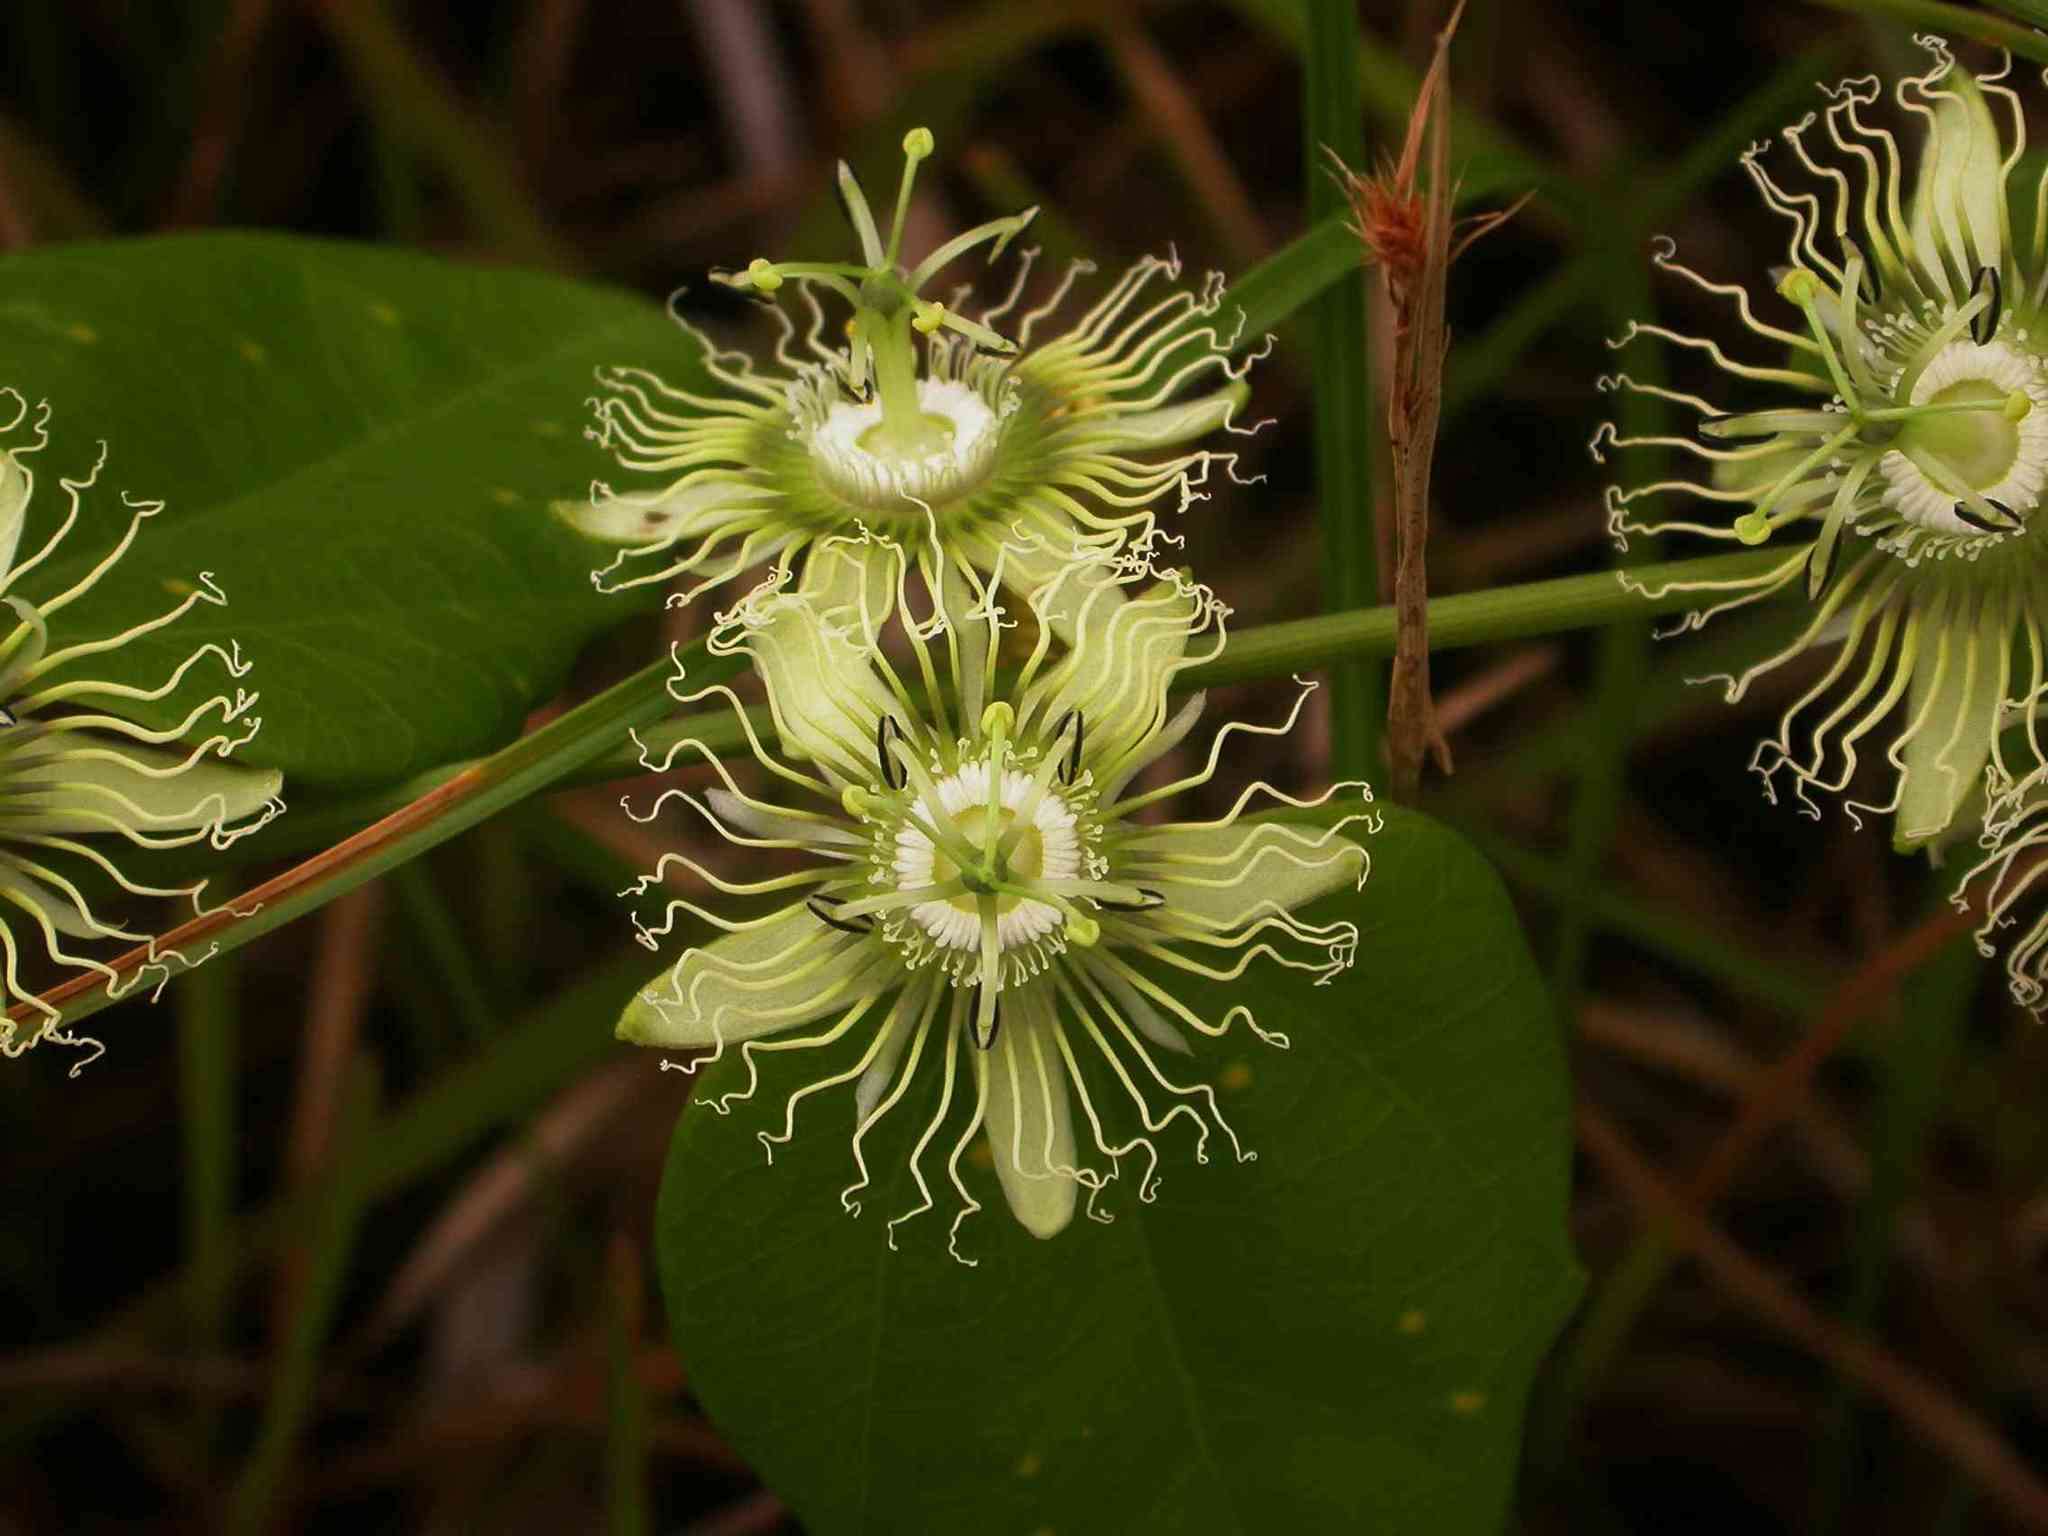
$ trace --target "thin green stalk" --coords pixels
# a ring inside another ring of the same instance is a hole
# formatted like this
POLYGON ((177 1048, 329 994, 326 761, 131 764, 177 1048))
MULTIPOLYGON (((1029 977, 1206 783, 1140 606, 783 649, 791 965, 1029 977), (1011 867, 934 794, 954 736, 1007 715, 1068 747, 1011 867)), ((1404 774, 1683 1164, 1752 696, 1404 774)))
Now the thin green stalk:
POLYGON ((1818 1008, 1826 996, 1825 978, 1775 957, 1766 960, 1675 913, 1660 910, 1637 897, 1578 880, 1569 865, 1522 848, 1472 826, 1461 824, 1460 829, 1509 880, 1547 899, 1588 929, 1612 933, 1728 987, 1733 992, 1792 1017, 1805 1017, 1818 1008))
POLYGON ((608 1536, 648 1536, 653 1527, 648 1498, 648 1413, 637 1365, 640 1281, 638 1252, 622 1237, 612 1248, 604 1279, 604 1323, 607 1351, 607 1422, 606 1453, 608 1493, 606 1512, 608 1536))
POLYGON ((1643 241, 1692 200, 1710 180, 1728 170, 1744 147, 1808 97, 1833 66, 1834 49, 1799 55, 1775 72, 1769 81, 1738 103, 1708 135, 1670 166, 1650 171, 1636 165, 1624 171, 1616 194, 1600 199, 1603 216, 1588 223, 1587 247, 1527 293, 1490 329, 1454 351, 1447 379, 1444 412, 1447 419, 1492 391, 1530 346, 1580 304, 1594 300, 1622 262, 1634 273, 1643 268, 1643 241))
MULTIPOLYGON (((1435 599, 1428 606, 1429 642, 1434 652, 1643 619, 1700 607, 1702 599, 1698 590, 1676 591, 1669 586, 1752 577, 1793 556, 1791 547, 1773 547, 1644 567, 1632 573, 1633 579, 1664 593, 1655 600, 1624 587, 1613 572, 1605 571, 1435 599)), ((1387 605, 1277 623, 1235 633, 1222 656, 1182 676, 1186 687, 1207 687, 1313 669, 1350 656, 1391 656, 1395 632, 1395 611, 1387 605)))
POLYGON ((360 1058, 354 1066, 333 1151, 333 1165, 317 1198, 304 1208, 311 1227, 310 1259, 304 1287, 279 1353, 256 1442, 230 1500, 229 1530, 252 1534, 272 1527, 272 1508, 305 1427, 317 1379, 320 1349, 328 1333, 368 1193, 364 1155, 376 1111, 376 1073, 367 1058, 360 1058))
MULTIPOLYGON (((368 811, 386 818, 239 898, 234 906, 161 935, 158 948, 182 947, 190 954, 223 954, 274 930, 541 790, 639 772, 638 752, 620 742, 631 730, 654 726, 672 707, 666 687, 676 663, 664 658, 490 757, 421 776, 419 798, 394 806, 395 791, 383 791, 352 807, 330 807, 322 814, 330 828, 368 811)), ((1655 600, 1623 587, 1610 571, 1440 599, 1429 604, 1431 647, 1440 650, 1546 634, 1696 607, 1700 594, 1669 587, 1755 575, 1792 556, 1786 549, 1763 549, 1642 568, 1634 576, 1665 591, 1655 600)), ((1223 655, 1182 675, 1187 689, 1309 670, 1351 659, 1391 655, 1396 620, 1390 606, 1269 625, 1237 635, 1223 655)), ((68 1025, 87 1018, 113 1002, 99 978, 86 975, 46 993, 68 1025)), ((741 740, 735 722, 720 714, 671 722, 658 739, 691 737, 735 748, 741 740)), ((726 680, 740 668, 736 657, 710 657, 699 644, 684 658, 696 686, 726 680)), ((114 963, 127 976, 150 957, 133 950, 114 963)), ((23 1005, 13 1016, 30 1023, 35 1016, 23 1005)))
POLYGON ((544 268, 573 271, 580 263, 547 226, 522 184, 518 167, 501 151, 502 137, 474 119, 416 49, 383 0, 326 0, 315 8, 359 83, 378 129, 411 146, 445 178, 479 232, 510 258, 544 268))
MULTIPOLYGON (((1378 595, 1372 452, 1374 403, 1368 366, 1366 273, 1359 264, 1315 299, 1304 315, 1310 328, 1314 447, 1325 569, 1325 607, 1333 611, 1363 607, 1378 595)), ((1345 195, 1330 174, 1330 153, 1354 169, 1364 166, 1359 25, 1355 0, 1308 0, 1306 44, 1303 53, 1306 213, 1311 226, 1341 213, 1345 195)), ((1342 776, 1375 777, 1379 768, 1378 744, 1385 712, 1384 669, 1363 660, 1348 660, 1331 668, 1332 771, 1342 776)))
MULTIPOLYGON (((1877 1072, 1870 1183, 1858 1210, 1849 1295, 1842 1319, 1860 1333, 1875 1336, 1888 1287, 1899 1215, 1921 1181, 1927 1144, 1961 1055, 1964 1031, 1981 976, 1981 960, 1971 944, 1955 944, 1904 983, 1899 1015, 1902 1026, 1885 1032, 1867 1058, 1877 1072)), ((1816 1472, 1811 1532, 1826 1536, 1840 1529, 1846 1505, 1866 1472, 1864 1391, 1837 1373, 1830 1390, 1816 1472)), ((1967 861, 1955 861, 1936 893, 1937 910, 1946 906, 1967 861)))
MULTIPOLYGON (((1576 781, 1569 818, 1565 863, 1575 893, 1591 892, 1618 827, 1640 703, 1650 672, 1650 637, 1642 624, 1616 624, 1602 631, 1597 641, 1593 685, 1585 729, 1576 736, 1576 781)), ((1561 1018, 1573 1017, 1583 982, 1589 938, 1582 902, 1567 905, 1558 927, 1551 986, 1561 1018)), ((1617 396, 1616 417, 1625 438, 1653 438, 1663 434, 1668 409, 1659 398, 1641 391, 1623 391, 1617 396)), ((1652 301, 1647 283, 1639 275, 1611 290, 1618 326, 1632 313, 1649 311, 1652 301)), ((1617 567, 1641 565, 1654 556, 1654 541, 1640 536, 1612 557, 1617 567)), ((1645 389, 1663 386, 1666 372, 1661 354, 1638 360, 1632 367, 1645 389)), ((1645 482, 1659 478, 1660 454, 1639 466, 1645 482)))
MULTIPOLYGON (((230 1230, 236 1193, 238 1107, 236 966, 229 963, 205 969, 177 997, 183 1173, 184 1249, 187 1271, 186 1303, 193 1344, 200 1351, 217 1350, 222 1343, 233 1261, 230 1230)), ((214 1454, 219 1427, 218 1405, 206 1405, 190 1427, 193 1452, 204 1465, 214 1454)))
MULTIPOLYGON (((1949 36, 1971 37, 2037 62, 2048 64, 2048 38, 2027 25, 2003 19, 1970 7, 1937 0, 1809 0, 1814 4, 1859 15, 1881 15, 1949 36)), ((2016 0, 1996 0, 2001 9, 2022 11, 2016 0)), ((2029 4, 2022 13, 2039 12, 2044 8, 2029 4)))
POLYGON ((499 1015, 476 961, 474 950, 463 935, 459 923, 423 862, 412 862, 393 869, 388 881, 397 896, 407 931, 423 947, 437 993, 471 1045, 481 1045, 494 1034, 499 1015))

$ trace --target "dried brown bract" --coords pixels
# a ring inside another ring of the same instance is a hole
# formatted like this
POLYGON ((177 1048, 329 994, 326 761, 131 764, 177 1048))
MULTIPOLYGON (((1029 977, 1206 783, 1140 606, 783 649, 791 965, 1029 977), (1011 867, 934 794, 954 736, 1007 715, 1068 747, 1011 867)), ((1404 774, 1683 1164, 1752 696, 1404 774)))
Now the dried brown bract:
POLYGON ((1438 38, 1430 67, 1419 87, 1399 158, 1372 175, 1358 174, 1332 153, 1334 172, 1347 194, 1365 261, 1379 270, 1394 317, 1393 359, 1386 417, 1395 491, 1397 642, 1389 698, 1389 753, 1395 797, 1411 800, 1418 789, 1423 755, 1433 753, 1442 771, 1451 771, 1449 748, 1435 719, 1428 669, 1426 548, 1430 473, 1441 407, 1443 366, 1449 339, 1443 313, 1447 269, 1470 244, 1510 218, 1522 205, 1454 222, 1457 186, 1448 171, 1450 100, 1447 52, 1464 7, 1461 0, 1438 38))

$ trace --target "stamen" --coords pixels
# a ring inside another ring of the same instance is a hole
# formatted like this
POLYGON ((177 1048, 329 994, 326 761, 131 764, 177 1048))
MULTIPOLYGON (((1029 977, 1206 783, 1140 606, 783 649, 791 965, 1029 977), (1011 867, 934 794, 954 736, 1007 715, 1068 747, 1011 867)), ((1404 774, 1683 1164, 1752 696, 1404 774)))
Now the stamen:
POLYGON ((1980 267, 1972 293, 1972 297, 1988 297, 1988 302, 1971 323, 1971 338, 1979 345, 1988 345, 1995 336, 2001 316, 2002 302, 2002 281, 1996 267, 1980 267))

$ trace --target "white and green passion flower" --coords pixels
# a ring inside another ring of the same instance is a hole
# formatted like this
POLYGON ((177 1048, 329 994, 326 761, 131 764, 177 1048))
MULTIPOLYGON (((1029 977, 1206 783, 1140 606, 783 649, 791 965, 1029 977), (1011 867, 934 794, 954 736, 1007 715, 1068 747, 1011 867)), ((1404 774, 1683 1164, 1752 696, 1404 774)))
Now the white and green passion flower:
POLYGON ((125 716, 135 705, 170 699, 203 666, 219 666, 233 682, 249 672, 237 649, 210 642, 195 647, 155 688, 90 680, 89 661, 174 624, 196 606, 225 601, 209 575, 165 583, 180 594, 165 611, 118 634, 59 641, 65 609, 86 596, 121 559, 162 503, 122 496, 126 527, 81 573, 56 583, 39 580, 65 543, 91 521, 85 502, 106 461, 105 445, 83 479, 59 479, 63 512, 54 524, 25 541, 38 479, 33 457, 47 445, 49 410, 11 389, 0 389, 0 598, 12 623, 0 636, 0 978, 13 1015, 0 1020, 0 1054, 15 1056, 46 1040, 90 1050, 73 1074, 97 1056, 99 1045, 64 1028, 60 1012, 33 990, 51 969, 98 972, 116 994, 169 972, 167 961, 188 958, 155 948, 149 934, 110 917, 102 907, 134 898, 188 898, 199 911, 203 883, 171 888, 131 879, 111 856, 122 846, 166 850, 205 840, 219 850, 282 811, 279 774, 220 761, 255 735, 261 720, 248 714, 258 696, 241 688, 209 697, 166 727, 151 729, 125 716), (123 974, 67 945, 107 940, 152 945, 153 963, 123 974))
POLYGON ((1921 847, 1947 829, 1998 754, 2001 724, 2032 709, 2048 682, 2042 627, 2048 616, 2048 317, 2048 175, 2032 188, 2031 238, 2015 240, 2009 208, 2012 174, 2024 151, 2024 109, 2000 73, 1973 78, 1932 38, 1933 68, 1896 84, 1896 108, 1920 126, 1920 155, 1909 191, 1898 140, 1864 118, 1882 94, 1876 78, 1853 78, 1825 91, 1829 105, 1785 131, 1789 165, 1767 171, 1759 145, 1741 159, 1767 205, 1790 224, 1789 264, 1775 275, 1785 324, 1755 312, 1743 287, 1712 282, 1676 262, 1670 241, 1659 241, 1656 265, 1732 306, 1771 360, 1738 362, 1712 341, 1650 324, 1631 325, 1614 347, 1652 336, 1699 353, 1736 383, 1780 392, 1787 400, 1734 414, 1704 398, 1614 375, 1601 388, 1647 395, 1697 414, 1696 434, 1629 437, 1604 424, 1592 446, 1684 454, 1708 467, 1700 477, 1660 477, 1607 492, 1611 531, 1624 549, 1631 534, 1686 533, 1750 546, 1797 539, 1780 560, 1751 578, 1700 583, 1704 604, 1677 628, 1783 593, 1811 609, 1792 643, 1739 674, 1720 677, 1733 701, 1762 675, 1811 650, 1836 647, 1819 679, 1801 692, 1752 760, 1769 793, 1782 772, 1805 810, 1818 816, 1814 793, 1844 791, 1872 737, 1892 767, 1885 801, 1846 808, 1891 814, 1899 847, 1921 847), (1727 521, 1639 522, 1635 502, 1673 493, 1742 510, 1727 521))
POLYGON ((1017 315, 1014 339, 998 329, 1021 305, 1036 252, 1026 250, 1004 299, 970 319, 963 287, 944 303, 926 294, 944 268, 984 245, 993 260, 1030 221, 1035 209, 960 233, 911 268, 900 261, 904 227, 917 167, 934 149, 929 131, 909 133, 901 185, 886 237, 844 163, 838 181, 862 248, 856 263, 755 262, 716 281, 769 299, 789 288, 809 312, 803 332, 777 302, 768 305, 783 330, 773 368, 759 369, 680 321, 702 349, 705 384, 682 387, 635 368, 603 370, 593 433, 625 470, 662 478, 658 486, 617 491, 600 483, 588 499, 555 504, 569 525, 620 550, 593 578, 603 590, 677 581, 673 605, 768 561, 792 570, 818 540, 871 527, 909 548, 928 578, 941 565, 992 572, 1005 545, 1007 579, 1021 591, 1053 574, 1055 557, 1081 548, 1112 549, 1149 529, 1163 501, 1185 509, 1214 468, 1234 474, 1236 455, 1191 445, 1235 424, 1250 358, 1232 361, 1238 331, 1224 322, 1220 276, 1198 291, 1158 291, 1180 271, 1173 258, 1140 260, 1066 331, 1037 340, 1090 266, 1076 262, 1045 301, 1017 315), (842 332, 827 325, 828 302, 851 311, 842 332), (1018 546, 1050 552, 1032 563, 1018 546))
MULTIPOLYGON (((834 1064, 790 1097, 780 1130, 760 1134, 769 1152, 792 1137, 799 1101, 850 1083, 853 1180, 841 1197, 850 1212, 870 1182, 863 1142, 920 1080, 938 1076, 937 1103, 909 1158, 921 1201, 888 1227, 934 1207, 922 1161, 936 1139, 951 1134, 945 1165, 961 1203, 952 1228, 979 1206, 960 1177, 960 1159, 981 1136, 1013 1214, 1030 1233, 1048 1238, 1066 1227, 1085 1188, 1089 1215, 1126 1155, 1144 1155, 1138 1199, 1154 1199, 1159 1155, 1151 1136, 1185 1118, 1202 1161, 1213 1129, 1248 1159, 1205 1081, 1184 1081, 1163 1063, 1238 1023, 1271 1045, 1287 1044, 1241 1004, 1208 1019, 1175 996, 1174 976, 1232 980, 1261 958, 1328 979, 1352 961, 1358 937, 1353 923, 1308 924, 1295 909, 1346 882, 1363 884, 1370 859, 1348 832, 1378 825, 1364 784, 1346 784, 1305 802, 1255 784, 1218 820, 1145 820, 1149 809, 1212 779, 1232 733, 1282 734, 1293 724, 1223 726, 1194 774, 1144 790, 1133 783, 1196 726, 1203 698, 1171 699, 1172 681, 1222 648, 1224 611, 1207 590, 1130 557, 1079 562, 1032 594, 1037 640, 1020 668, 999 682, 991 660, 1001 611, 987 601, 961 620, 908 625, 907 653, 884 654, 869 573, 889 552, 873 541, 826 541, 818 556, 846 573, 807 593, 771 582, 723 617, 714 642, 749 655, 762 675, 782 754, 747 736, 769 772, 804 793, 802 804, 773 804, 746 794, 720 764, 721 789, 668 789, 642 819, 682 801, 737 847, 787 866, 790 850, 809 856, 797 871, 736 883, 675 852, 628 894, 642 895, 678 867, 727 895, 787 897, 780 909, 740 922, 676 897, 640 936, 652 948, 685 911, 725 931, 660 974, 624 1012, 620 1037, 656 1048, 746 1053, 750 1096, 759 1053, 819 1050, 834 1064), (1260 792, 1294 806, 1320 805, 1349 790, 1365 807, 1325 828, 1243 818, 1260 792), (1053 617, 1065 618, 1072 648, 1052 656, 1053 617)), ((647 765, 659 771, 692 749, 717 766, 710 749, 687 742, 647 765)), ((908 557, 890 560, 900 606, 908 557)))

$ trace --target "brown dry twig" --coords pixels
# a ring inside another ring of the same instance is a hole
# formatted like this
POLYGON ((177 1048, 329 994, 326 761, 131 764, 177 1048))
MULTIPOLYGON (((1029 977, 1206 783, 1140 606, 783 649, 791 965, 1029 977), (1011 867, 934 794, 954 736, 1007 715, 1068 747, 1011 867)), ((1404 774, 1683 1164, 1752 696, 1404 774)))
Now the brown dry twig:
POLYGON ((1753 1315, 1826 1362, 1890 1407, 1905 1427, 1950 1460, 2027 1530, 2048 1531, 2048 1488, 1992 1428, 1947 1390, 1886 1350, 1818 1313, 1770 1270, 1712 1225, 1638 1154, 1621 1130, 1583 1100, 1577 1111, 1578 1140, 1590 1158, 1638 1210, 1709 1271, 1720 1288, 1753 1315))
POLYGON ((1373 175, 1360 175, 1331 151, 1332 170, 1352 206, 1353 225, 1367 264, 1378 268, 1393 321, 1393 356, 1387 410, 1397 552, 1394 585, 1397 631, 1389 694, 1389 751, 1393 794, 1412 801, 1419 787, 1423 757, 1431 754, 1443 773, 1452 770, 1449 747, 1436 716, 1429 683, 1426 556, 1430 476, 1442 401, 1442 378, 1449 337, 1444 315, 1447 269, 1471 244, 1513 216, 1522 205, 1454 222, 1457 185, 1449 173, 1449 48, 1464 8, 1461 0, 1438 36, 1432 62, 1417 92, 1400 156, 1373 175))

